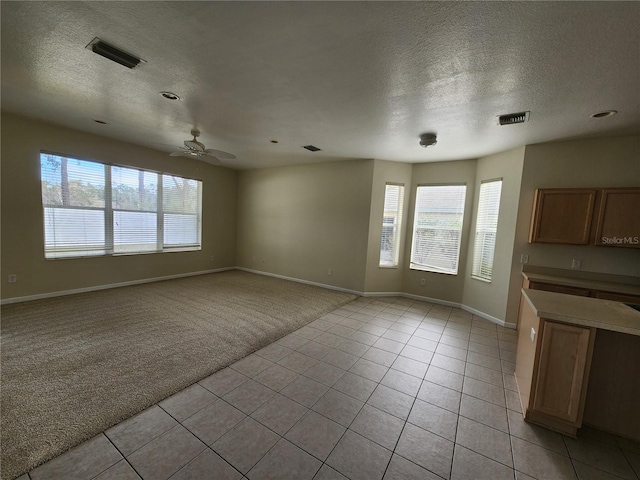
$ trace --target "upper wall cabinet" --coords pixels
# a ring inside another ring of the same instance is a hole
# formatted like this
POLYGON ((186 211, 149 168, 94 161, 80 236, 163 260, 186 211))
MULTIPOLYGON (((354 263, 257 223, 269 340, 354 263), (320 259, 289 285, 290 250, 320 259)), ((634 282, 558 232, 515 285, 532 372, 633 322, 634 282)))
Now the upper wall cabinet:
POLYGON ((603 189, 597 219, 595 241, 595 245, 613 246, 631 248, 640 248, 640 188, 618 188, 616 189, 603 189))
POLYGON ((582 245, 593 245, 632 248, 640 248, 640 188, 621 188, 599 189, 569 188, 565 189, 539 189, 535 191, 534 203, 529 242, 582 245))
POLYGON ((566 189, 539 189, 535 192, 533 213, 529 239, 530 242, 585 245, 589 243, 592 219, 596 197, 596 189, 583 189, 570 188, 566 189))

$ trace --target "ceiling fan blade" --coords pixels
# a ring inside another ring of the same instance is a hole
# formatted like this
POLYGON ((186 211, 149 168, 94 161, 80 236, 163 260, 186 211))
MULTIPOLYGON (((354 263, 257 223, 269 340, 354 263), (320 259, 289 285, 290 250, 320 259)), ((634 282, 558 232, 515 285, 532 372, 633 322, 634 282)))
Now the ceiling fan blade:
POLYGON ((218 150, 212 149, 206 149, 204 152, 208 155, 216 157, 220 158, 218 159, 231 160, 236 159, 236 156, 230 153, 218 150))
POLYGON ((181 156, 186 154, 188 152, 184 151, 175 151, 170 153, 170 156, 181 156))

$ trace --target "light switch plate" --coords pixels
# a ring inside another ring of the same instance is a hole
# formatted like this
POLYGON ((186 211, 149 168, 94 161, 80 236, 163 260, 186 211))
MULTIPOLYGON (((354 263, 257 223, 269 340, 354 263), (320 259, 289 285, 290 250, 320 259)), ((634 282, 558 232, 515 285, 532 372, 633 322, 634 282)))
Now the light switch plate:
POLYGON ((531 328, 530 337, 531 337, 531 341, 534 342, 535 342, 536 330, 535 332, 534 328, 531 328))

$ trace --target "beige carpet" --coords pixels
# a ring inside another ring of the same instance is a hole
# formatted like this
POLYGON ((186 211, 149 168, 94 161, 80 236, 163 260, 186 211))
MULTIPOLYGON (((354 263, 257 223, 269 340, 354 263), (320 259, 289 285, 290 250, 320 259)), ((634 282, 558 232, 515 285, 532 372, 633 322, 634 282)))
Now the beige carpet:
POLYGON ((3 306, 1 333, 1 463, 3 480, 11 479, 151 405, 355 298, 351 295, 306 285, 238 271, 221 273, 3 306))

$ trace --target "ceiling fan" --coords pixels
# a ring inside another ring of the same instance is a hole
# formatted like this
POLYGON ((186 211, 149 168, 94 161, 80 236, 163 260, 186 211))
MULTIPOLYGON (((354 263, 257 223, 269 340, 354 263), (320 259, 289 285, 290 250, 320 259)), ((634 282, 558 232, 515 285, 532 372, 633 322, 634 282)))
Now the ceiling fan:
POLYGON ((170 156, 183 156, 192 157, 212 163, 216 165, 220 164, 222 160, 232 160, 236 158, 236 156, 230 153, 213 149, 206 149, 204 144, 196 140, 199 135, 200 137, 200 131, 194 129, 190 131, 193 139, 184 141, 184 147, 176 147, 180 150, 170 153, 170 156))

